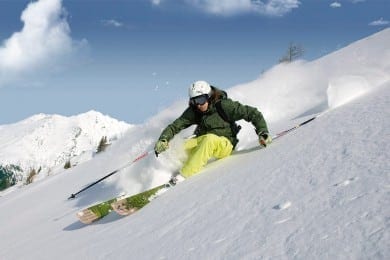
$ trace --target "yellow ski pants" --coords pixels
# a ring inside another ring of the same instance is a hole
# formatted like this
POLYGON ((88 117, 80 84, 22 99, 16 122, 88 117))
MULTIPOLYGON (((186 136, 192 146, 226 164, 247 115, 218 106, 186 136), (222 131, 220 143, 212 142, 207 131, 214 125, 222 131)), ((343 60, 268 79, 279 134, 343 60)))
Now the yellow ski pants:
POLYGON ((200 171, 207 163, 211 158, 215 158, 220 159, 228 156, 232 153, 233 146, 229 140, 226 137, 218 136, 214 134, 208 134, 187 140, 184 145, 185 149, 188 154, 188 158, 181 170, 181 175, 186 178, 190 177, 200 171))

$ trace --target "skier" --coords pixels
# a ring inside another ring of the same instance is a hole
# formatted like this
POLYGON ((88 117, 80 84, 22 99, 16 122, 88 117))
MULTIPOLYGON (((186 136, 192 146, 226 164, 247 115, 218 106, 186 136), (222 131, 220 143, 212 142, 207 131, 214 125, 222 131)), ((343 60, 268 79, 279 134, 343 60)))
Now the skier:
POLYGON ((195 81, 189 88, 189 106, 180 117, 175 120, 164 129, 155 145, 154 150, 157 156, 169 148, 169 141, 178 133, 182 130, 194 124, 197 126, 194 132, 195 137, 190 139, 185 142, 184 147, 188 155, 188 159, 184 164, 177 176, 173 176, 170 182, 174 184, 199 172, 207 163, 212 158, 222 159, 230 155, 238 142, 237 135, 241 127, 234 122, 243 119, 252 123, 258 136, 260 145, 265 147, 273 141, 269 134, 266 122, 262 114, 257 108, 248 106, 232 100, 228 98, 226 92, 212 86, 207 81, 195 81))

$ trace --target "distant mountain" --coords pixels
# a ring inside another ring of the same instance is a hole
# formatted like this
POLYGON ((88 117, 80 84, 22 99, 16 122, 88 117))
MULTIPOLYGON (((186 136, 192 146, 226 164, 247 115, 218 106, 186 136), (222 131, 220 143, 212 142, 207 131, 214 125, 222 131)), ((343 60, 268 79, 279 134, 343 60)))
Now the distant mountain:
POLYGON ((0 126, 0 143, 2 144, 0 150, 0 165, 5 167, 11 165, 19 167, 23 170, 23 179, 33 169, 40 173, 35 178, 42 178, 50 174, 58 166, 63 167, 68 160, 74 163, 87 160, 92 157, 102 137, 106 136, 109 143, 121 137, 132 125, 126 123, 112 118, 95 111, 90 111, 79 115, 68 117, 57 115, 38 114, 14 124, 4 125, 0 126))

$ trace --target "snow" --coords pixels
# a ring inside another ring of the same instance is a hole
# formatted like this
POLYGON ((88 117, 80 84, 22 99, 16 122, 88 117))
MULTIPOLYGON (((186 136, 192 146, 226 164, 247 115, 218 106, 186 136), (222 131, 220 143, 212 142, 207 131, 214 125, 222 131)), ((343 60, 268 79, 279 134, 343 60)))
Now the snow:
POLYGON ((170 173, 178 169, 185 157, 181 148, 183 138, 191 134, 191 130, 182 131, 171 143, 170 149, 158 157, 151 155, 133 164, 132 159, 152 148, 162 129, 185 109, 186 101, 179 101, 144 124, 133 127, 105 152, 68 170, 53 175, 0 197, 0 217, 1 229, 0 258, 5 259, 250 259, 390 259, 389 217, 390 213, 389 137, 390 63, 390 28, 315 61, 279 65, 266 72, 256 80, 227 90, 229 95, 243 102, 259 107, 266 117, 273 134, 291 127, 318 113, 318 118, 277 140, 266 149, 257 149, 257 140, 252 127, 243 122, 238 149, 232 157, 210 163, 201 173, 181 183, 152 202, 142 210, 129 217, 122 217, 112 214, 90 226, 77 222, 76 213, 79 209, 122 192, 135 193, 162 183, 169 179, 170 173), (131 165, 105 181, 82 193, 74 201, 65 199, 72 193, 112 171, 127 164, 131 165))

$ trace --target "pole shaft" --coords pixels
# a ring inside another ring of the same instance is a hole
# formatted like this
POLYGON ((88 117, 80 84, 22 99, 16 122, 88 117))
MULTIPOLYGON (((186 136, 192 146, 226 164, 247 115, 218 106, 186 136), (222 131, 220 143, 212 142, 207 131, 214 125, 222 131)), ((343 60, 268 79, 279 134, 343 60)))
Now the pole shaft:
POLYGON ((314 120, 317 116, 315 116, 311 118, 291 128, 281 132, 277 134, 272 138, 275 139, 276 139, 286 134, 291 131, 296 129, 314 120))
POLYGON ((69 198, 67 199, 72 199, 74 198, 80 193, 86 190, 100 182, 109 177, 113 175, 123 169, 130 166, 134 163, 148 156, 151 151, 146 151, 133 160, 130 164, 127 164, 121 167, 106 175, 96 181, 92 183, 75 193, 71 194, 69 198))

